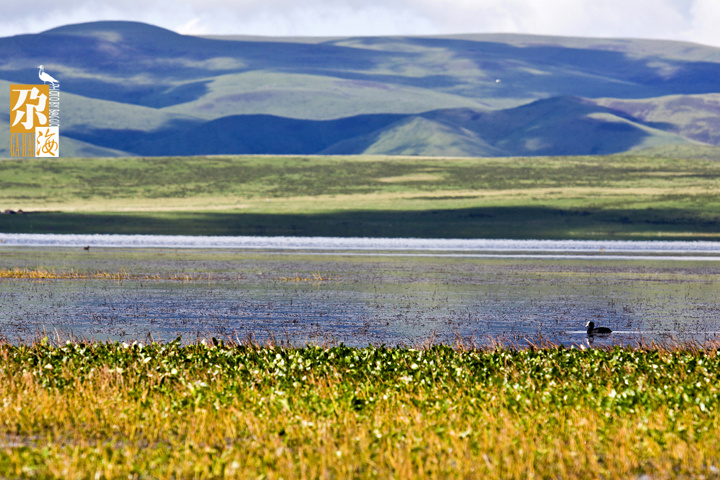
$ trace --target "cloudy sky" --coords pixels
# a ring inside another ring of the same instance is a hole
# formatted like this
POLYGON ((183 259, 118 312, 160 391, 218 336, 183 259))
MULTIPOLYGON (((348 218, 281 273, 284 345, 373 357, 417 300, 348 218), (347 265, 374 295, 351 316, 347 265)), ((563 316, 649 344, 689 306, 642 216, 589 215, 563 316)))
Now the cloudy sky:
POLYGON ((116 0, 109 2, 102 0, 25 0, 4 5, 0 22, 0 36, 39 32, 63 24, 102 20, 132 20, 150 23, 183 33, 196 34, 239 34, 285 36, 327 36, 506 32, 577 36, 654 38, 684 40, 720 46, 720 0, 116 0))

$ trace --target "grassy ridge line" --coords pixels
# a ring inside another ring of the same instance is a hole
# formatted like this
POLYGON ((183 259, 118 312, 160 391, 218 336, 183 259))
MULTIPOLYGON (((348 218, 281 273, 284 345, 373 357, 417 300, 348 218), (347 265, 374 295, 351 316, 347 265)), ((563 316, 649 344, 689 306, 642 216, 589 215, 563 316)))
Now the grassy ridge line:
POLYGON ((342 157, 250 156, 104 159, 0 160, 0 212, 6 208, 45 213, 0 217, 0 232, 72 233, 187 233, 191 234, 342 235, 551 238, 657 238, 658 234, 684 238, 701 238, 720 232, 720 162, 706 159, 634 155, 600 157, 494 158, 443 158, 359 156, 342 157))
POLYGON ((585 350, 552 347, 538 350, 455 350, 446 346, 423 349, 223 346, 186 345, 175 343, 146 345, 83 343, 54 347, 43 343, 30 346, 0 345, 0 394, 4 400, 0 407, 0 472, 4 476, 96 478, 320 478, 626 478, 648 474, 654 478, 717 476, 719 463, 718 422, 720 356, 713 345, 705 349, 665 348, 585 350))
MULTIPOLYGON (((166 154, 241 152, 406 153, 470 155, 605 153, 671 143, 717 142, 717 87, 712 80, 719 71, 717 48, 679 43, 631 40, 554 38, 534 36, 483 36, 332 38, 310 42, 293 39, 214 40, 180 35, 153 26, 127 22, 105 22, 67 26, 22 38, 0 38, 0 53, 9 58, 21 47, 28 64, 54 58, 51 70, 61 72, 65 90, 63 152, 81 155, 166 154), (363 127, 368 118, 352 118, 359 115, 412 114, 399 123, 356 132, 347 126, 363 127), (318 124, 304 120, 344 120, 320 134, 318 124), (253 116, 278 114, 286 119, 253 116)), ((36 73, 22 66, 0 70, 5 84, 32 81, 36 73)), ((9 89, 0 87, 0 103, 5 104, 9 89)), ((4 144, 0 144, 0 155, 10 154, 4 144)))

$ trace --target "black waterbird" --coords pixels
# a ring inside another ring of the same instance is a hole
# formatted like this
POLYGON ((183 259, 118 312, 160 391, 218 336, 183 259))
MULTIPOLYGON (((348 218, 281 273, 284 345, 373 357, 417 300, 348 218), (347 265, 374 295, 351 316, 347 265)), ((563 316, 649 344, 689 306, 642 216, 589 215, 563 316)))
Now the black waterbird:
POLYGON ((586 324, 588 336, 599 335, 606 335, 611 333, 613 331, 609 328, 605 327, 597 327, 596 329, 594 322, 590 321, 586 324))

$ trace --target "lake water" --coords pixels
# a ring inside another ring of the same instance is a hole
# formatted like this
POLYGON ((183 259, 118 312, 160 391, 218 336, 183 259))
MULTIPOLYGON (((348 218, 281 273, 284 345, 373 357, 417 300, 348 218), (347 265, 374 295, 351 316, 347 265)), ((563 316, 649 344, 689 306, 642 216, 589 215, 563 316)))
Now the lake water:
POLYGON ((281 342, 361 345, 472 342, 482 344, 542 338, 570 345, 587 341, 583 328, 588 319, 617 331, 609 337, 595 339, 594 345, 635 344, 641 341, 716 340, 720 331, 720 244, 716 242, 612 242, 386 239, 325 239, 258 237, 180 237, 89 235, 0 235, 0 268, 40 268, 83 271, 127 272, 128 280, 0 280, 0 333, 12 342, 25 341, 54 331, 105 340, 170 340, 180 335, 187 341, 213 336, 281 342), (184 275, 191 276, 193 281, 169 280, 184 275))
POLYGON ((530 240, 490 239, 432 239, 410 238, 355 238, 333 237, 256 237, 246 236, 232 237, 212 236, 114 235, 102 234, 90 235, 46 234, 0 234, 0 245, 13 246, 57 247, 174 248, 287 250, 294 251, 359 251, 379 253, 405 251, 431 253, 435 255, 448 252, 517 254, 531 252, 561 255, 596 254, 634 256, 653 254, 674 255, 702 255, 704 259, 720 258, 720 242, 706 241, 642 241, 530 240))

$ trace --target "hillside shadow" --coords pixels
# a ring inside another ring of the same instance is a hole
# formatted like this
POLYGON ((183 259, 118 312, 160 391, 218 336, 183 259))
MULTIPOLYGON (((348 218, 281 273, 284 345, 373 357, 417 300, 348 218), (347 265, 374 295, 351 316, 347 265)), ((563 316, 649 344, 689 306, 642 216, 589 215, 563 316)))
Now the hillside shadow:
POLYGON ((36 35, 20 35, 0 39, 0 58, 23 59, 0 70, 0 78, 16 83, 37 82, 37 65, 48 59, 67 68, 62 75, 63 91, 99 98, 159 108, 202 98, 207 79, 230 73, 253 71, 306 74, 405 85, 467 93, 477 97, 538 98, 561 95, 572 95, 588 97, 645 98, 673 94, 694 94, 718 92, 717 80, 720 76, 720 63, 664 58, 661 53, 633 56, 621 51, 563 47, 549 44, 518 46, 499 42, 450 38, 406 37, 346 38, 371 47, 347 46, 330 42, 315 43, 224 40, 180 35, 164 29, 136 22, 96 22, 62 27, 36 35), (393 68, 410 65, 426 70, 423 75, 392 75, 393 68), (468 60, 479 68, 468 78, 465 70, 454 70, 452 64, 458 60, 468 60), (389 41, 409 47, 385 50, 372 45, 389 41), (436 64, 437 55, 447 58, 448 65, 436 64), (494 84, 492 78, 502 78, 502 83, 494 84), (179 82, 191 82, 175 89, 179 82))
POLYGON ((645 98, 673 94, 694 94, 713 93, 718 91, 717 78, 720 78, 720 63, 699 61, 685 61, 662 58, 662 67, 654 68, 647 56, 634 57, 621 51, 602 50, 589 48, 571 48, 549 45, 516 46, 502 43, 443 38, 406 38, 407 43, 428 48, 443 49, 453 52, 455 57, 473 61, 482 70, 503 77, 502 89, 516 89, 521 84, 523 92, 535 92, 535 97, 563 95, 571 95, 587 97, 645 98), (529 73, 528 68, 538 70, 537 74, 529 73))
POLYGON ((135 146, 141 142, 149 142, 178 134, 194 127, 203 122, 194 120, 174 119, 164 124, 162 128, 155 130, 113 129, 97 129, 87 125, 80 125, 70 128, 64 129, 63 135, 67 137, 86 142, 99 146, 109 148, 135 153, 135 146))
MULTIPOLYGON (((234 115, 206 122, 176 120, 154 131, 75 128, 66 132, 67 136, 93 144, 145 156, 201 155, 216 154, 320 154, 328 151, 345 154, 362 154, 382 134, 400 135, 397 141, 412 147, 417 140, 411 131, 398 134, 393 128, 410 119, 421 117, 435 122, 434 128, 442 131, 443 135, 464 139, 473 134, 479 145, 490 145, 506 156, 579 155, 611 154, 626 151, 641 144, 650 135, 637 120, 623 114, 628 123, 590 117, 595 113, 615 113, 611 110, 571 97, 561 97, 538 101, 513 109, 485 112, 468 109, 442 109, 415 115, 395 114, 361 115, 330 120, 309 120, 267 115, 234 115)), ((476 151, 467 151, 467 155, 487 156, 487 150, 480 148, 476 151)))
POLYGON ((357 211, 322 214, 269 214, 176 212, 111 214, 85 214, 58 212, 27 213, 23 215, 0 215, 0 231, 7 233, 77 233, 199 235, 225 235, 374 237, 560 239, 564 238, 657 239, 665 234, 694 232, 697 236, 683 234, 684 239, 701 238, 703 234, 720 232, 720 219, 707 220, 692 212, 677 209, 615 210, 565 210, 543 207, 489 207, 451 210, 403 211, 357 211))
POLYGON ((0 70, 0 78, 15 83, 37 83, 37 66, 49 59, 67 68, 59 78, 62 83, 63 91, 89 97, 159 108, 195 100, 206 94, 207 79, 221 75, 256 70, 275 70, 287 72, 313 72, 321 74, 331 68, 343 71, 368 71, 393 54, 326 44, 222 40, 180 35, 164 29, 136 22, 93 22, 85 24, 71 25, 38 34, 0 38, 0 58, 21 58, 23 62, 0 70), (190 82, 178 87, 178 82, 190 82), (77 76, 73 71, 84 72, 77 76))
MULTIPOLYGON (((362 137, 382 129, 405 116, 390 114, 378 114, 376 115, 362 115, 331 120, 307 120, 267 115, 240 115, 224 117, 189 128, 173 130, 169 127, 156 135, 145 135, 137 134, 134 142, 124 146, 123 150, 132 152, 139 155, 152 156, 225 154, 317 154, 332 145, 353 138, 362 137)), ((101 141, 107 140, 99 130, 93 133, 101 141)))

